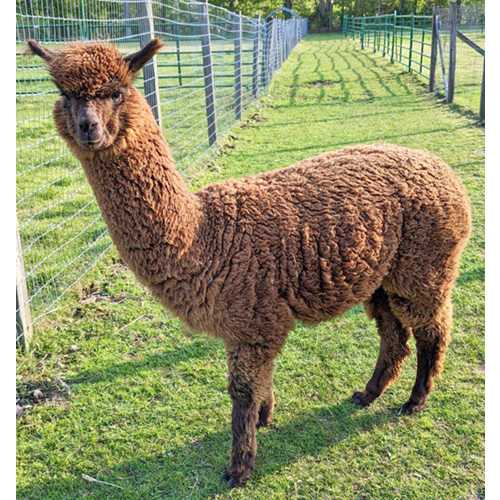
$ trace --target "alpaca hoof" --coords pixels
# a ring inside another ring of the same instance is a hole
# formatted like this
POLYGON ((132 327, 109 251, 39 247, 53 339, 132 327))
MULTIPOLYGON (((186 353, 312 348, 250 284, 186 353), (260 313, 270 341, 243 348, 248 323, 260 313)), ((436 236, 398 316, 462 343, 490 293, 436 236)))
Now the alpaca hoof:
POLYGON ((352 402, 357 405, 363 406, 364 407, 370 405, 376 398, 375 396, 370 393, 366 392, 368 391, 361 392, 358 391, 353 394, 352 398, 352 402))
POLYGON ((226 482, 228 488, 233 489, 233 488, 242 486, 244 484, 245 480, 238 479, 235 475, 231 474, 228 470, 225 470, 221 475, 221 479, 226 482))
POLYGON ((261 417, 259 417, 259 419, 256 425, 257 428, 266 427, 270 425, 273 417, 269 416, 265 418, 261 417))
POLYGON ((410 400, 403 405, 401 409, 401 413, 409 414, 409 415, 420 411, 423 410, 426 404, 426 401, 414 402, 410 400))

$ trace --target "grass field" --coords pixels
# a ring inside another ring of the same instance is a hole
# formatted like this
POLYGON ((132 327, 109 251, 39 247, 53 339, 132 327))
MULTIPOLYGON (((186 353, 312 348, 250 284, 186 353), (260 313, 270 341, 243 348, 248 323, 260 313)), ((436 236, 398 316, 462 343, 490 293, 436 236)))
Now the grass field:
POLYGON ((314 327, 297 324, 278 362, 275 379, 276 413, 272 427, 258 432, 259 453, 253 477, 244 489, 229 492, 219 478, 230 451, 230 404, 226 389, 225 353, 221 342, 191 333, 162 310, 135 281, 112 250, 58 305, 59 310, 40 320, 30 356, 19 354, 17 376, 20 405, 32 405, 18 421, 17 440, 18 499, 199 499, 203 498, 264 499, 314 498, 397 499, 476 499, 484 496, 484 131, 472 119, 453 111, 427 93, 420 79, 377 55, 359 50, 358 42, 331 35, 310 35, 297 47, 275 79, 269 96, 233 131, 218 157, 192 179, 193 190, 214 181, 253 174, 284 166, 319 153, 352 144, 386 142, 433 151, 449 163, 464 181, 473 204, 473 235, 461 261, 461 272, 454 295, 455 325, 442 379, 438 383, 425 411, 408 417, 397 412, 409 395, 415 374, 415 354, 408 359, 398 383, 371 407, 362 410, 350 402, 351 393, 362 388, 372 373, 378 351, 377 331, 359 306, 340 318, 314 327), (82 478, 82 473, 109 484, 92 483, 82 478), (39 399, 33 396, 35 388, 43 391, 39 399))
MULTIPOLYGON (((364 50, 382 55, 385 47, 385 54, 387 58, 393 57, 396 64, 409 68, 411 58, 411 71, 419 73, 428 80, 430 73, 432 32, 431 19, 417 18, 413 40, 411 41, 410 15, 403 19, 399 19, 394 35, 394 50, 392 50, 392 26, 389 19, 384 37, 384 20, 378 22, 375 17, 366 22, 364 37, 364 50)), ((479 114, 484 57, 477 52, 457 37, 454 106, 461 111, 469 112, 473 115, 479 114)), ((484 50, 485 42, 484 27, 461 25, 458 29, 473 42, 484 50)), ((443 62, 447 79, 449 79, 449 31, 444 27, 441 33, 441 39, 443 54, 443 62)), ((441 96, 445 97, 445 90, 441 59, 438 50, 438 56, 435 79, 435 89, 441 96)), ((358 40, 358 47, 360 47, 361 21, 357 20, 355 26, 354 38, 358 40)), ((353 37, 352 25, 349 25, 347 37, 353 37)))

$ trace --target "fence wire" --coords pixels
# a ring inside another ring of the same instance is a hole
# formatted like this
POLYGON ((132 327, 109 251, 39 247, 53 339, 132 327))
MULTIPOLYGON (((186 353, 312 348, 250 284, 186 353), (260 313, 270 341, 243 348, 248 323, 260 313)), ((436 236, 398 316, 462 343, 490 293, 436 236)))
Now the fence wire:
MULTIPOLYGON (((456 40, 456 55, 455 82, 453 102, 465 109, 477 114, 480 108, 481 90, 484 66, 484 56, 460 38, 461 34, 480 48, 484 50, 485 46, 485 22, 484 5, 465 5, 458 8, 457 21, 458 36, 456 40)), ((447 81, 449 77, 450 55, 450 9, 439 9, 436 11, 443 54, 444 73, 441 67, 441 61, 438 62, 439 68, 436 73, 436 90, 447 96, 447 81)))
MULTIPOLYGON (((454 10, 455 4, 449 8, 435 9, 436 21, 436 61, 435 80, 431 89, 444 95, 448 102, 453 102, 466 110, 479 115, 480 119, 485 119, 480 107, 484 69, 485 20, 484 5, 466 5, 454 10), (457 25, 455 76, 452 96, 449 89, 450 69, 450 34, 451 26, 450 11, 455 19, 457 25)), ((433 27, 433 16, 415 15, 400 15, 395 14, 376 16, 344 17, 343 30, 344 36, 359 40, 362 49, 381 53, 393 62, 403 65, 408 71, 417 73, 427 80, 431 80, 431 70, 433 27)))
MULTIPOLYGON (((274 75, 307 31, 307 19, 290 20, 249 18, 203 2, 176 0, 16 0, 16 103, 17 119, 16 202, 18 226, 18 269, 24 268, 18 275, 16 292, 23 287, 27 294, 18 293, 17 318, 22 309, 29 309, 33 324, 53 309, 57 300, 92 268, 112 244, 83 171, 54 129, 51 110, 58 95, 41 60, 24 54, 26 39, 35 39, 53 50, 66 41, 109 41, 115 43, 124 55, 135 52, 150 36, 165 40, 166 45, 156 57, 156 74, 145 71, 136 81, 159 119, 180 171, 189 176, 204 163, 241 115, 241 111, 252 104, 268 87, 274 75), (208 41, 210 59, 205 58, 202 45, 208 41), (207 88, 207 72, 212 76, 213 86, 207 88), (216 132, 217 141, 211 140, 210 124, 216 132), (206 106, 211 100, 213 108, 206 106)), ((22 342, 22 330, 17 330, 16 341, 22 342)))

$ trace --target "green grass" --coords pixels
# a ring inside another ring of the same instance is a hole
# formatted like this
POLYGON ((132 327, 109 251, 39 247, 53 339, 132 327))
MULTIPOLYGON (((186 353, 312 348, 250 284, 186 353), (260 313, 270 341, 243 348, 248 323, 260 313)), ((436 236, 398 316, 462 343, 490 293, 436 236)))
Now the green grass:
POLYGON ((484 130, 427 93, 420 79, 377 55, 359 51, 357 42, 330 35, 309 36, 297 47, 274 81, 269 97, 233 131, 220 156, 193 179, 193 188, 218 180, 261 172, 351 144, 385 141, 434 152, 450 163, 465 183, 473 205, 473 235, 461 261, 461 272, 454 295, 455 324, 444 372, 424 412, 410 416, 398 415, 398 408, 409 397, 415 373, 415 354, 408 359, 398 383, 369 408, 361 409, 351 404, 348 396, 365 385, 374 366, 378 350, 377 330, 358 306, 342 317, 314 327, 297 324, 278 360, 275 381, 276 409, 273 427, 258 432, 259 452, 253 477, 244 489, 229 492, 219 478, 230 451, 230 405, 226 390, 225 353, 221 342, 190 333, 148 296, 111 251, 59 305, 60 310, 40 320, 30 356, 19 355, 17 377, 20 403, 33 405, 18 422, 17 478, 19 499, 154 499, 209 498, 260 499, 316 498, 425 499, 475 499, 484 497, 484 130), (82 474, 123 487, 85 482, 82 474), (37 387, 44 395, 38 400, 32 394, 37 387))
MULTIPOLYGON (((454 105, 457 109, 478 116, 479 112, 484 57, 457 37, 454 105)), ((416 25, 412 44, 411 59, 411 71, 419 73, 428 80, 430 73, 431 49, 432 35, 431 20, 425 20, 419 19, 416 25), (423 30, 421 24, 425 23, 423 30)), ((409 15, 402 26, 399 19, 394 36, 394 51, 392 51, 392 26, 388 20, 386 36, 386 58, 393 56, 396 64, 408 68, 410 59, 411 21, 409 15)), ((366 23, 364 39, 364 50, 382 55, 384 48, 384 23, 373 18, 366 23)), ((478 26, 470 27, 461 25, 458 29, 478 46, 484 49, 485 41, 484 30, 478 26)), ((441 36, 446 77, 449 78, 449 32, 443 29, 441 36)), ((444 97, 445 93, 441 61, 438 51, 435 86, 437 92, 444 97)), ((358 47, 361 47, 360 36, 361 30, 360 21, 357 21, 355 37, 358 41, 358 47)), ((348 36, 352 38, 352 30, 348 36)))

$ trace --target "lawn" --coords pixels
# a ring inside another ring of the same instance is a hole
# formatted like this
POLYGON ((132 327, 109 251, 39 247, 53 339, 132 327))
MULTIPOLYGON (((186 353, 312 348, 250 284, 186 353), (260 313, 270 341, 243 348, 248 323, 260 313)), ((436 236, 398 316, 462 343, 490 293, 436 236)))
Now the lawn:
POLYGON ((218 477, 228 460, 230 445, 230 404, 226 389, 225 355, 222 343, 187 331, 176 319, 171 317, 140 287, 112 249, 57 306, 59 310, 39 320, 30 355, 18 354, 17 385, 21 405, 32 405, 18 421, 17 438, 18 499, 180 499, 184 498, 283 499, 293 498, 420 499, 475 499, 484 497, 484 133, 471 118, 453 110, 426 92, 423 81, 375 53, 359 50, 358 42, 331 35, 309 35, 294 51, 275 78, 269 94, 231 133, 221 152, 204 170, 189 177, 193 190, 214 181, 265 172, 326 151, 357 143, 388 142, 432 151, 447 161, 464 181, 473 204, 473 235, 461 261, 461 272, 454 295, 455 324, 443 375, 424 412, 410 416, 400 415, 398 410, 409 395, 415 374, 415 354, 408 359, 398 383, 369 408, 361 409, 350 402, 351 393, 362 388, 372 373, 379 347, 375 325, 367 320, 360 305, 342 317, 314 327, 297 324, 277 364, 275 380, 276 411, 272 427, 258 431, 259 450, 254 475, 245 488, 229 491, 218 477), (88 482, 83 474, 111 484, 88 482))

